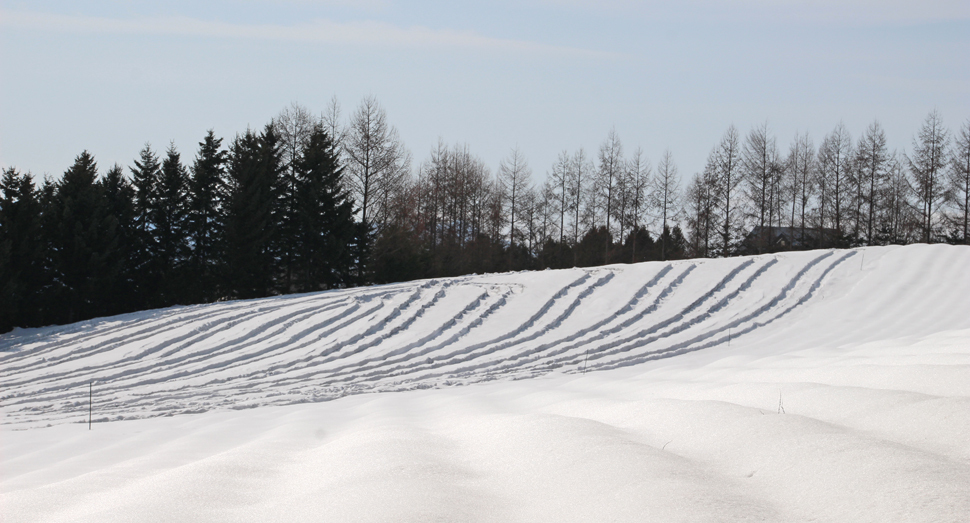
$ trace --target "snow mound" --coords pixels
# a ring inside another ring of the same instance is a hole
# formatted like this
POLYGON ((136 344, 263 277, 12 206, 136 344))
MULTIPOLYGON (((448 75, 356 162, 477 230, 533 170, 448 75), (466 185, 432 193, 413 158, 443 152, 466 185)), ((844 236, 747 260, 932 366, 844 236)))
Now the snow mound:
POLYGON ((5 521, 454 521, 808 521, 965 521, 970 506, 970 248, 922 245, 473 276, 134 313, 59 327, 15 331, 0 337, 0 409, 2 419, 2 500, 5 521), (93 391, 94 426, 88 432, 89 392, 93 391))

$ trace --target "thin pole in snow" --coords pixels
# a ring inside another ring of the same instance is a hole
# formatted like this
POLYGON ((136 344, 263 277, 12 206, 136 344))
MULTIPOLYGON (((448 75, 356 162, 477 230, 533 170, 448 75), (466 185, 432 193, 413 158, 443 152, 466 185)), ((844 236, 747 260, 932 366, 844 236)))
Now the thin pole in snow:
POLYGON ((864 260, 865 251, 863 249, 862 252, 862 256, 860 264, 860 271, 863 270, 864 260))
POLYGON ((89 430, 91 430, 92 419, 93 407, 93 380, 89 384, 89 430))
POLYGON ((731 328, 729 328, 728 331, 728 344, 730 347, 731 341, 731 328))
POLYGON ((589 348, 587 348, 585 355, 583 371, 584 376, 587 370, 587 366, 588 358, 589 348))

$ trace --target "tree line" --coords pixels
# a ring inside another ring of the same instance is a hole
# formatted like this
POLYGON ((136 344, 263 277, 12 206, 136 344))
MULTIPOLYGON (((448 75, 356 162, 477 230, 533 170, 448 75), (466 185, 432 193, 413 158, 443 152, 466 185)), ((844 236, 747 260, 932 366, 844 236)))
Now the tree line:
POLYGON ((684 186, 669 149, 653 167, 639 147, 627 155, 616 132, 612 130, 596 152, 563 151, 538 185, 522 150, 512 149, 494 172, 465 145, 439 142, 417 166, 375 98, 365 98, 345 121, 335 98, 320 116, 294 103, 259 131, 247 130, 226 144, 209 130, 189 165, 172 144, 161 154, 147 144, 127 168, 115 164, 100 174, 93 155, 84 150, 58 181, 47 178, 38 185, 30 174, 7 168, 0 179, 0 333, 15 327, 41 326, 153 308, 463 274, 724 256, 784 250, 930 242, 968 243, 970 196, 970 120, 952 136, 934 110, 914 135, 912 153, 889 152, 883 127, 874 121, 856 141, 841 123, 815 146, 808 134, 797 135, 784 155, 765 123, 744 136, 732 125, 710 153, 704 169, 684 186))

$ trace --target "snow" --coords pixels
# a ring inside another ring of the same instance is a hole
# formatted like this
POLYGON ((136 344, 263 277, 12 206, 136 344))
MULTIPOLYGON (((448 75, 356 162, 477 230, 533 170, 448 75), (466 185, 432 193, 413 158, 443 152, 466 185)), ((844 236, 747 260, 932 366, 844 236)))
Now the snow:
POLYGON ((143 312, 60 327, 18 330, 0 337, 0 513, 3 521, 870 521, 968 521, 970 497, 970 248, 918 245, 473 276, 143 312), (94 381, 94 430, 87 429, 89 382, 94 381))

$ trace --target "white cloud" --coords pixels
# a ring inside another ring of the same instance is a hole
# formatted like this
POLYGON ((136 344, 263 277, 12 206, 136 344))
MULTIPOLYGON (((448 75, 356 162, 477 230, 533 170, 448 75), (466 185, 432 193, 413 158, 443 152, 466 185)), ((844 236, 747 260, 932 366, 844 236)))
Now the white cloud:
POLYGON ((925 0, 921 1, 903 0, 682 0, 675 2, 656 0, 639 1, 631 0, 531 0, 537 4, 553 8, 570 8, 601 12, 618 12, 656 19, 721 19, 726 21, 749 20, 791 20, 807 22, 840 24, 847 23, 858 25, 903 24, 970 19, 970 3, 966 0, 925 0))
POLYGON ((0 26, 46 31, 98 34, 162 35, 294 41, 313 43, 388 47, 459 48, 466 49, 579 57, 603 57, 605 53, 575 48, 550 45, 529 41, 493 38, 470 31, 439 30, 421 26, 403 27, 376 21, 362 21, 342 23, 321 19, 293 25, 253 24, 236 24, 178 16, 140 17, 127 19, 41 13, 21 11, 0 10, 0 26))

